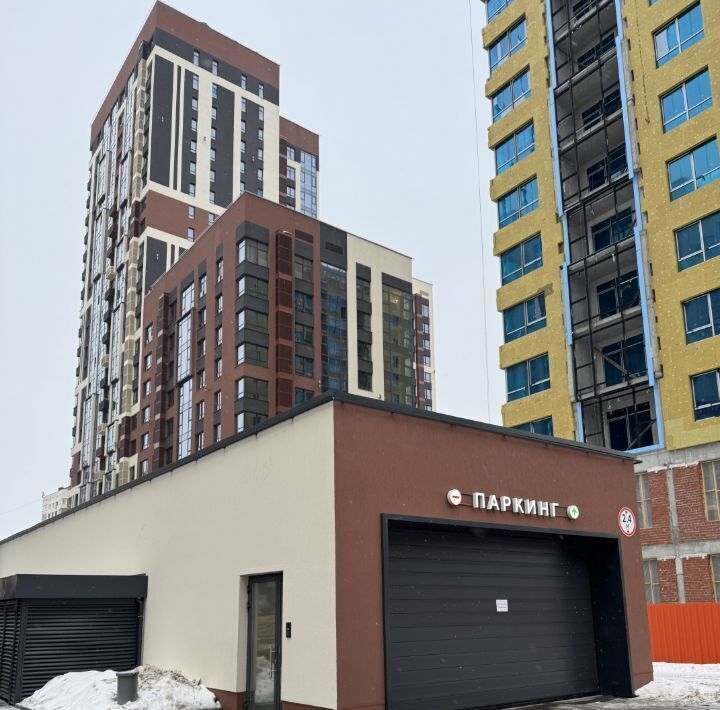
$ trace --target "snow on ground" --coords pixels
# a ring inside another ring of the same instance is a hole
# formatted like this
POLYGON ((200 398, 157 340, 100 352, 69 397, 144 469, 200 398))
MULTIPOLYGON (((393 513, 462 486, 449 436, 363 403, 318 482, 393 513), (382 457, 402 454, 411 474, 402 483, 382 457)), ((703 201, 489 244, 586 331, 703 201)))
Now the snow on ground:
POLYGON ((645 686, 637 691, 637 695, 641 698, 667 700, 683 700, 697 702, 720 703, 720 664, 687 664, 653 663, 654 681, 645 686))
POLYGON ((115 672, 110 670, 69 673, 54 678, 31 696, 20 703, 19 707, 30 710, 210 710, 220 707, 212 693, 202 685, 187 679, 179 672, 162 670, 153 666, 140 666, 139 670, 138 699, 120 706, 116 703, 117 677, 115 672))

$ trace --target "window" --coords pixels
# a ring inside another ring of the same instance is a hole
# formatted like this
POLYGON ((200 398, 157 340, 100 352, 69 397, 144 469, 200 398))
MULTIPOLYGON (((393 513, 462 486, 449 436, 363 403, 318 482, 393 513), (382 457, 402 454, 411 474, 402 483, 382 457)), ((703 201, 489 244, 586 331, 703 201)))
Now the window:
POLYGON ((241 181, 240 184, 240 192, 241 194, 245 192, 245 183, 241 181))
POLYGON ((193 227, 189 227, 187 231, 187 237, 189 241, 194 241, 195 233, 195 231, 193 227))
POLYGON ((612 411, 607 414, 610 447, 617 450, 627 450, 652 445, 653 441, 652 423, 649 403, 646 402, 612 411))
POLYGON ((145 327, 145 342, 146 344, 151 342, 153 337, 153 324, 151 323, 145 327))
POLYGON ((644 347, 644 335, 639 334, 608 345, 602 348, 602 359, 606 386, 618 385, 635 377, 645 376, 647 372, 644 347))
POLYGON ((367 302, 371 302, 371 283, 370 281, 360 277, 356 277, 356 299, 367 302))
POLYGON ((246 122, 243 118, 243 120, 241 120, 241 133, 245 133, 246 131, 246 122))
POLYGON ((694 149, 688 153, 668 163, 668 171, 670 186, 670 194, 671 200, 675 200, 708 184, 720 177, 720 157, 718 153, 717 137, 694 149))
POLYGON ((219 283, 223 280, 223 261, 224 260, 220 259, 216 262, 216 282, 219 283))
POLYGON ((197 119, 195 118, 191 118, 191 130, 193 133, 197 133, 197 119))
POLYGON ((358 311, 357 314, 357 328, 360 330, 371 331, 371 318, 370 314, 365 313, 358 311))
POLYGON ((242 377, 236 381, 236 398, 241 399, 246 398, 261 401, 268 401, 268 382, 266 381, 251 377, 242 377))
POLYGON ((146 406, 142 411, 142 422, 147 424, 150 420, 150 406, 146 406))
POLYGON ((148 460, 143 460, 140 465, 140 474, 143 475, 147 475, 147 474, 149 470, 149 464, 148 460))
POLYGON ((710 557, 712 568, 712 575, 714 587, 715 601, 720 603, 720 555, 711 555, 710 557))
POLYGON ((265 140, 264 139, 264 130, 263 128, 259 128, 258 131, 258 139, 261 141, 265 140))
POLYGON ((220 423, 216 423, 213 428, 214 442, 216 443, 220 441, 221 439, 221 431, 222 431, 220 423))
POLYGON ((678 270, 684 270, 720 255, 720 212, 716 212, 675 232, 678 262, 678 270))
POLYGON ((195 154, 197 151, 197 143, 195 139, 191 139, 190 144, 190 149, 191 153, 195 154))
POLYGON ((194 52, 193 50, 193 64, 197 66, 199 65, 199 52, 195 50, 194 52))
POLYGON ((595 124, 610 116, 621 109, 621 100, 619 88, 609 92, 600 100, 581 112, 581 119, 583 128, 589 128, 595 124))
POLYGON ((311 326, 298 323, 295 323, 295 343, 311 346, 313 345, 313 327, 311 326))
POLYGON ((238 314, 238 331, 245 329, 252 330, 257 332, 268 333, 268 318, 267 314, 260 313, 249 309, 243 309, 238 314))
POLYGON ((206 386, 206 378, 205 369, 200 369, 197 374, 197 387, 200 389, 204 389, 206 386))
POLYGON ((198 310, 198 326, 201 327, 205 325, 206 321, 206 308, 204 307, 198 310))
POLYGON ((212 73, 215 75, 217 75, 218 71, 218 63, 216 60, 212 60, 212 66, 211 64, 212 73))
POLYGON ((657 32, 654 36, 656 59, 657 67, 662 66, 703 38, 703 24, 700 3, 697 4, 673 20, 657 32))
POLYGON ((198 109, 198 100, 196 97, 192 97, 191 102, 191 107, 193 111, 197 111, 198 109))
MULTIPOLYGON (((215 163, 216 159, 216 152, 215 148, 210 147, 210 161, 215 163)), ((210 171, 212 172, 212 178, 210 179, 214 180, 215 179, 214 175, 214 171, 210 171)))
POLYGON ((608 152, 607 156, 601 160, 591 165, 587 169, 588 190, 594 190, 617 178, 627 172, 627 166, 625 149, 625 145, 621 144, 608 152))
POLYGON ((294 277, 297 279, 301 279, 307 281, 313 281, 313 260, 296 254, 294 261, 294 277))
POLYGON ((259 181, 263 181, 263 170, 262 168, 258 168, 257 171, 257 177, 259 181))
POLYGON ((578 68, 583 69, 589 66, 609 50, 615 48, 615 36, 613 31, 610 31, 602 37, 600 41, 594 46, 577 57, 578 68))
POLYGON ((213 105, 211 108, 211 120, 213 120, 213 121, 217 119, 217 110, 216 106, 213 105))
POLYGON ((265 367, 267 367, 268 361, 268 347, 257 345, 250 343, 244 343, 237 346, 236 350, 237 362, 238 365, 245 363, 265 367))
POLYGON ((314 395, 314 391, 300 388, 295 388, 295 403, 298 404, 310 400, 314 395))
POLYGON ((214 169, 210 169, 209 174, 209 179, 211 183, 214 183, 216 178, 216 173, 214 169))
POLYGON ((540 294, 535 297, 507 309, 503 311, 504 329, 506 343, 545 327, 546 321, 545 299, 544 294, 540 294))
POLYGON ((531 92, 530 85, 530 75, 529 70, 526 70, 512 80, 491 97, 492 111, 492 120, 495 122, 506 115, 510 111, 529 97, 531 92))
POLYGON ((143 364, 144 366, 144 370, 148 370, 151 368, 152 364, 152 355, 153 354, 149 353, 144 356, 144 360, 143 364))
POLYGON ((547 353, 517 364, 506 369, 506 376, 507 398, 508 402, 548 389, 550 385, 549 362, 547 353))
POLYGON ((240 84, 242 89, 247 89, 247 76, 243 74, 241 74, 241 80, 240 84))
POLYGON ((205 411, 205 404, 204 400, 199 402, 198 402, 196 406, 196 417, 199 421, 200 420, 204 419, 205 411))
POLYGON ((258 94, 260 98, 264 98, 264 85, 263 83, 259 83, 258 88, 258 94))
POLYGON ((222 325, 220 325, 216 327, 215 332, 215 343, 216 347, 221 345, 223 341, 223 334, 222 325))
POLYGON ((522 20, 509 29, 507 33, 502 36, 489 47, 490 74, 508 59, 523 47, 525 46, 527 38, 526 29, 526 20, 523 18, 522 20))
POLYGON ((204 432, 201 431, 196 434, 196 451, 201 451, 204 447, 204 432))
POLYGON ((215 99, 217 98, 218 94, 218 87, 214 82, 212 85, 212 98, 215 99))
POLYGON ((287 186, 286 189, 286 195, 291 198, 294 199, 296 196, 296 191, 294 187, 287 186))
POLYGON ((290 166, 287 166, 286 171, 286 176, 288 180, 295 181, 296 177, 295 170, 296 169, 290 166))
POLYGON ((518 245, 509 249, 500 255, 501 263, 502 285, 507 284, 536 269, 542 266, 542 246, 540 234, 536 234, 518 245))
POLYGON ((247 109, 247 102, 245 97, 241 97, 241 113, 246 113, 247 109))
POLYGON ((238 262, 239 264, 245 261, 266 267, 268 266, 268 245, 245 237, 238 245, 238 262))
POLYGON ((712 106, 712 100, 708 70, 706 68, 703 72, 688 80, 679 87, 661 97, 661 104, 663 119, 663 131, 667 132, 687 121, 712 106))
POLYGON ((534 125, 531 123, 518 131, 507 140, 500 144, 495 149, 496 174, 500 174, 534 151, 535 146, 534 131, 534 125))
POLYGON ((686 342, 688 344, 712 337, 720 334, 720 289, 716 289, 710 292, 698 296, 683 303, 683 307, 685 320, 686 342))
MULTIPOLYGON (((716 521, 720 520, 720 459, 713 460, 702 463, 703 484, 705 499, 706 515, 707 521, 716 521)), ((720 576, 716 575, 715 581, 720 583, 720 576)))
POLYGON ((517 425, 513 428, 520 430, 551 436, 553 435, 553 431, 552 416, 543 418, 528 422, 523 424, 517 425))
POLYGON ((210 190, 209 195, 209 201, 211 204, 215 204, 215 192, 212 190, 210 190))
POLYGON ((222 392, 219 390, 214 393, 214 412, 215 410, 217 412, 221 410, 222 402, 222 392))
POLYGON ((362 341, 358 341, 357 345, 358 355, 358 359, 368 362, 372 362, 372 351, 371 344, 362 341))
POLYGON ((262 299, 267 300, 268 296, 268 282, 264 280, 251 276, 243 276, 237 280, 237 296, 240 297, 246 294, 262 299))
POLYGON ((212 213, 208 213, 208 224, 211 225, 214 223, 216 215, 212 213))
POLYGON ((151 393, 152 388, 151 381, 152 380, 146 380, 143 385, 143 392, 144 396, 149 396, 151 393))
POLYGON ((260 106, 258 108, 258 115, 259 121, 263 122, 264 120, 264 107, 260 106))
POLYGON ((261 161, 262 161, 264 157, 263 148, 258 148, 257 155, 258 159, 261 161))
POLYGON ((195 207, 193 206, 188 206, 188 216, 190 219, 194 219, 195 217, 195 207))
POLYGON ((211 139, 212 141, 216 140, 217 134, 216 128, 215 126, 211 126, 211 139))
POLYGON ((510 193, 500 198, 498 202, 498 211, 499 225, 501 228, 508 225, 534 210, 538 207, 538 197, 537 178, 534 178, 517 188, 510 193))
POLYGON ((198 288, 198 297, 201 298, 206 295, 207 291, 207 274, 202 274, 199 279, 198 288))
POLYGON ((295 358, 295 374, 302 376, 309 377, 313 377, 313 358, 296 355, 295 358))
POLYGON ((289 160, 296 161, 296 157, 295 150, 292 146, 287 146, 286 154, 287 160, 289 160))
POLYGON ((312 315, 313 309, 313 296, 299 291, 295 291, 295 308, 297 313, 304 313, 312 315))
POLYGON ((692 376, 691 381, 693 394, 695 419, 700 420, 708 418, 720 416, 720 369, 718 369, 692 376))
POLYGON ((657 565, 657 560, 643 560, 643 568, 646 603, 651 604, 661 603, 660 590, 657 565))
POLYGON ((192 160, 189 164, 189 171, 191 175, 195 175, 196 173, 196 163, 192 160))
POLYGON ((198 357, 204 357, 206 352, 206 342, 205 338, 203 338, 198 341, 198 357))
POLYGON ((620 241, 631 237, 633 233, 634 219, 634 214, 630 207, 616 214, 595 224, 591 228, 591 232, 595 251, 598 251, 620 241))
POLYGON ((193 197, 195 196, 195 185, 194 183, 190 183, 188 187, 188 194, 193 197))
POLYGON ((222 312, 223 306, 223 296, 224 295, 220 294, 216 297, 216 312, 218 313, 222 312))
POLYGON ((648 479, 648 475, 646 472, 636 473, 636 504, 638 515, 638 525, 640 529, 652 528, 652 515, 648 479))
POLYGON ((629 308, 639 305, 640 301, 640 296, 637 271, 634 270, 597 286, 597 290, 599 318, 603 319, 629 308))
POLYGON ((487 17, 487 21, 488 23, 502 12, 513 0, 488 0, 486 5, 487 17))
POLYGON ((421 309, 421 313, 422 317, 429 317, 429 305, 426 301, 424 304, 423 302, 421 309))
POLYGON ((244 160, 240 162, 240 172, 241 174, 245 174, 246 170, 246 164, 244 160))

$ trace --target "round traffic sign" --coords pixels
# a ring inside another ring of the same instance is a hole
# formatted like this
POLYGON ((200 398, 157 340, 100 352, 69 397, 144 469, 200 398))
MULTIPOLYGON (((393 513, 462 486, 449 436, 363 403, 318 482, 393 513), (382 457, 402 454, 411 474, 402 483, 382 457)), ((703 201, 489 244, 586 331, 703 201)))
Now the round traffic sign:
POLYGON ((567 506, 567 514, 570 519, 575 520, 579 519, 580 513, 580 508, 576 505, 572 504, 572 505, 567 506))
POLYGON ((624 507, 619 511, 618 518, 618 523, 621 530, 624 535, 629 537, 635 534, 636 530, 636 519, 632 510, 628 507, 624 507))
POLYGON ((447 494, 447 500, 451 505, 456 506, 460 505, 462 499, 462 495, 460 491, 456 489, 451 489, 447 494))

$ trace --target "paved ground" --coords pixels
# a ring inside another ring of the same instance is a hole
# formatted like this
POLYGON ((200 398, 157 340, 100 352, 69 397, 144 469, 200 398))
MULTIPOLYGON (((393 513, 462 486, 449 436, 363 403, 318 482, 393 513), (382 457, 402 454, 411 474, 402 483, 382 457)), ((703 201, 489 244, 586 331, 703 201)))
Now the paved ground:
POLYGON ((628 699, 596 696, 591 698, 561 701, 521 707, 516 710, 720 710, 720 703, 706 703, 681 699, 653 700, 646 698, 636 698, 628 699))

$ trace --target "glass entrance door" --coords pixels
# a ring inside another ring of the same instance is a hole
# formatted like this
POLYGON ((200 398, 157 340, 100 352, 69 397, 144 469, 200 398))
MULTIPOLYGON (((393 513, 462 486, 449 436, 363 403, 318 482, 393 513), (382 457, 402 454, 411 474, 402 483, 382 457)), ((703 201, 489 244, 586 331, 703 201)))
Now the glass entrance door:
POLYGON ((248 665, 247 690, 248 710, 280 710, 281 629, 282 609, 282 576, 278 574, 250 577, 248 584, 248 665))

